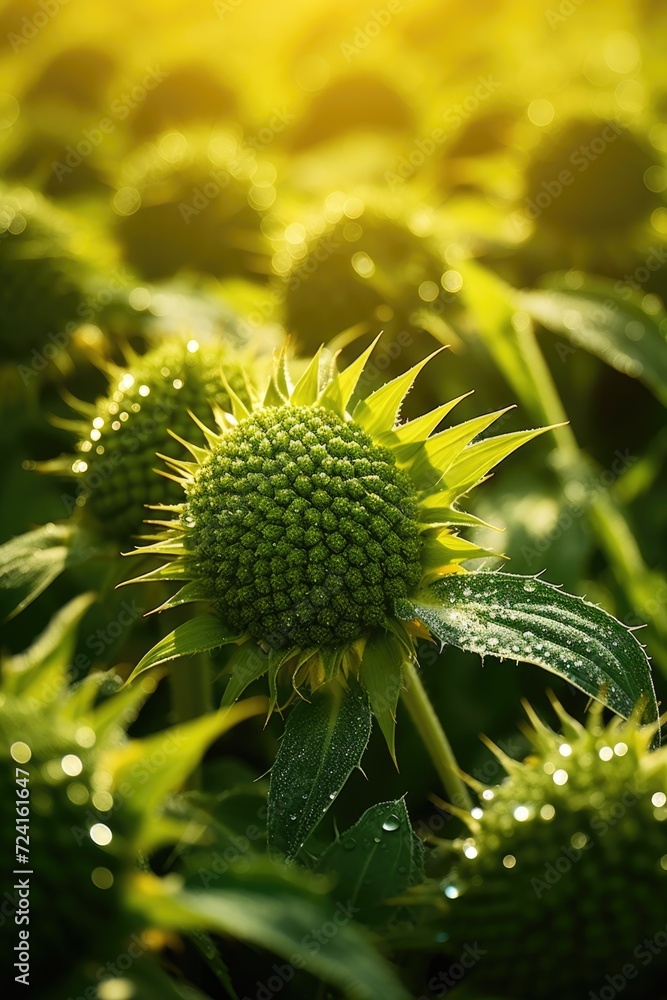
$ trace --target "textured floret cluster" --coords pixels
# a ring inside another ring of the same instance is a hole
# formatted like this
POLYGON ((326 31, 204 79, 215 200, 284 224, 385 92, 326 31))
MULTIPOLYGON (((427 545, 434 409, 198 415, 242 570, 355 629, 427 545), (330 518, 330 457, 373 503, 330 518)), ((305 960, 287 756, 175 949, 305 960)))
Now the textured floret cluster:
POLYGON ((229 406, 229 398, 219 376, 224 363, 226 376, 240 396, 246 396, 245 383, 239 365, 229 365, 228 353, 216 347, 188 350, 186 345, 167 344, 149 352, 134 366, 115 381, 108 395, 100 400, 87 436, 78 446, 80 456, 73 466, 80 484, 80 503, 103 531, 114 538, 124 539, 138 533, 148 515, 145 504, 177 503, 183 498, 179 485, 156 475, 157 453, 171 457, 183 456, 184 449, 169 432, 191 439, 199 435, 189 413, 193 413, 202 421, 211 423, 211 405, 229 406))
POLYGON ((390 452, 374 443, 365 430, 322 407, 284 406, 257 411, 222 438, 190 487, 185 519, 190 529, 188 536, 197 571, 213 585, 221 616, 233 627, 265 642, 271 649, 304 648, 351 641, 395 614, 395 604, 419 583, 421 546, 415 489, 408 476, 397 467, 390 452))
MULTIPOLYGON (((29 845, 29 864, 16 866, 35 873, 28 877, 31 951, 40 957, 31 961, 31 984, 39 993, 48 986, 52 987, 72 972, 83 954, 115 953, 127 930, 119 894, 119 881, 126 865, 108 849, 95 843, 90 831, 97 820, 91 801, 90 773, 86 767, 76 778, 68 778, 61 769, 59 760, 33 757, 28 765, 30 778, 27 798, 17 797, 13 761, 3 759, 1 830, 0 845, 7 859, 16 855, 16 837, 24 831, 29 845), (29 804, 29 819, 25 832, 15 812, 17 805, 29 804)), ((9 956, 16 941, 4 934, 5 968, 10 968, 17 955, 9 956)), ((20 899, 16 898, 8 905, 20 907, 20 899)), ((100 824, 108 814, 101 813, 100 824)))
POLYGON ((452 878, 442 885, 451 902, 451 935, 453 948, 476 939, 486 952, 474 976, 500 997, 584 997, 607 986, 607 978, 629 963, 636 969, 632 998, 652 998, 662 994, 666 964, 667 891, 667 770, 664 751, 650 755, 636 730, 630 726, 627 735, 620 731, 584 732, 567 742, 549 733, 549 742, 522 765, 514 767, 504 784, 483 792, 478 834, 460 845, 460 859, 452 878))

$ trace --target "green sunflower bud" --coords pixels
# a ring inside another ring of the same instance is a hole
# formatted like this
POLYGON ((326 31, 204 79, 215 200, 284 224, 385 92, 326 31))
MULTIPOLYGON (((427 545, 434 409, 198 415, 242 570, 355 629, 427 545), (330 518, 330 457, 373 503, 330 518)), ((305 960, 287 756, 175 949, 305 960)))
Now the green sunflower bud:
POLYGON ((38 195, 25 191, 15 192, 2 192, 0 204, 0 295, 3 321, 0 325, 0 343, 5 354, 14 358, 26 357, 33 350, 40 350, 51 335, 62 335, 68 324, 77 321, 77 310, 84 298, 82 264, 69 252, 67 220, 38 195))
POLYGON ((616 233, 640 222, 660 203, 660 196, 652 192, 644 182, 645 171, 660 164, 653 150, 624 126, 614 121, 573 121, 553 138, 547 139, 539 149, 526 175, 527 187, 526 204, 539 214, 540 224, 546 223, 558 230, 583 234, 590 239, 592 233, 616 233))
POLYGON ((351 198, 334 199, 325 219, 316 224, 305 254, 303 244, 286 241, 278 246, 280 257, 291 258, 291 265, 284 278, 285 324, 308 348, 312 348, 312 331, 317 331, 317 338, 330 339, 356 324, 367 322, 374 326, 381 325, 386 332, 402 330, 409 326, 411 313, 438 297, 443 269, 442 260, 429 240, 412 232, 404 221, 351 198), (326 311, 322 311, 322 301, 327 303, 326 311), (331 222, 332 215, 338 216, 337 222, 331 222))
POLYGON ((122 215, 116 228, 128 261, 145 278, 152 281, 168 278, 183 270, 208 273, 218 276, 257 278, 264 268, 261 258, 267 251, 261 229, 262 210, 271 204, 273 188, 264 186, 263 169, 249 150, 245 149, 228 133, 200 142, 197 138, 187 139, 181 134, 168 133, 154 144, 140 151, 137 162, 128 164, 128 184, 121 187, 116 196, 116 204, 122 215))
POLYGON ((421 576, 421 545, 416 490, 408 475, 399 469, 389 449, 378 446, 362 428, 321 407, 286 405, 256 412, 221 439, 189 488, 184 518, 198 575, 212 583, 221 616, 234 627, 275 648, 295 647, 308 648, 354 640, 365 631, 396 615, 395 605, 417 585, 421 576))
MULTIPOLYGON (((7 882, 9 906, 18 926, 30 930, 30 985, 39 992, 67 978, 80 963, 81 955, 91 957, 120 953, 123 940, 137 928, 122 903, 122 877, 133 869, 132 861, 124 857, 112 828, 109 793, 100 792, 90 752, 84 750, 72 739, 65 744, 57 738, 58 752, 45 741, 27 763, 18 763, 9 756, 10 737, 2 755, 0 846, 4 859, 17 859, 11 866, 21 872, 7 882), (27 912, 30 923, 20 920, 27 912)), ((10 956, 17 937, 5 934, 3 938, 4 968, 10 969, 17 956, 10 956)), ((14 730, 14 736, 26 734, 25 725, 14 730)), ((6 715, 1 728, 6 730, 6 715)))
POLYGON ((453 873, 441 886, 451 902, 447 930, 453 949, 476 940, 485 953, 474 972, 476 982, 501 997, 554 998, 597 995, 632 966, 632 998, 652 998, 660 995, 667 966, 667 839, 667 757, 664 750, 652 753, 647 749, 655 730, 614 722, 604 731, 592 716, 587 731, 565 716, 566 737, 559 737, 540 724, 535 735, 536 752, 522 764, 505 761, 510 775, 500 786, 482 790, 482 808, 474 812, 473 836, 457 845, 459 858, 453 873))
POLYGON ((229 349, 221 346, 201 346, 194 340, 187 344, 168 341, 140 358, 127 370, 116 376, 107 395, 98 401, 89 429, 77 447, 79 455, 71 467, 79 484, 79 503, 85 512, 106 535, 123 539, 137 533, 148 515, 146 504, 178 502, 183 493, 177 484, 158 476, 154 470, 158 464, 157 453, 175 458, 183 454, 183 446, 171 435, 204 438, 193 423, 190 413, 202 421, 210 421, 212 404, 227 406, 230 400, 220 378, 223 366, 228 380, 238 394, 247 398, 245 377, 239 365, 229 362, 229 349))

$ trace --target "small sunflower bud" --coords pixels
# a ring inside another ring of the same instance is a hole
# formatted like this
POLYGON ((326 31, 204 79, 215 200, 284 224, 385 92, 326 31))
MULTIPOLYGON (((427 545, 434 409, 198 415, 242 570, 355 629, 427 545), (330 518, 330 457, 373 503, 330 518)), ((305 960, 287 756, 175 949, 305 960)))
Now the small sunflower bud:
MULTIPOLYGON (((109 812, 97 812, 93 770, 87 757, 75 743, 68 753, 36 755, 26 765, 16 765, 7 756, 2 760, 0 836, 0 849, 5 859, 17 858, 12 867, 20 871, 6 887, 8 891, 5 915, 30 932, 30 986, 38 993, 55 986, 73 972, 84 956, 88 958, 121 952, 123 939, 135 929, 121 901, 122 875, 132 866, 119 855, 109 812), (14 781, 16 767, 22 767, 29 778, 25 786, 14 781), (27 818, 18 809, 28 803, 27 818), (30 922, 19 922, 22 914, 28 913, 30 922), (26 841, 21 836, 25 822, 26 841), (28 859, 20 864, 19 855, 28 859), (29 792, 21 798, 23 787, 29 792)), ((9 957, 17 936, 3 934, 4 968, 10 969, 18 956, 9 957)))
POLYGON ((170 457, 182 456, 184 449, 169 432, 204 441, 190 417, 190 412, 203 421, 211 421, 211 404, 228 405, 229 399, 220 377, 223 366, 227 377, 240 395, 246 395, 245 381, 240 366, 229 363, 229 351, 218 347, 205 347, 191 340, 189 345, 168 342, 150 351, 116 379, 106 397, 99 400, 87 436, 78 444, 79 455, 72 467, 80 486, 80 500, 87 514, 105 534, 122 540, 137 533, 148 516, 146 504, 175 503, 182 499, 182 492, 178 485, 157 475, 158 453, 170 457))
POLYGON ((270 188, 254 186, 253 177, 259 177, 259 168, 253 155, 239 146, 232 136, 226 135, 200 142, 195 138, 187 139, 181 134, 168 133, 141 153, 137 164, 128 165, 128 184, 120 186, 115 203, 121 215, 116 228, 128 261, 144 278, 153 281, 169 278, 184 269, 228 277, 243 276, 257 278, 260 269, 255 263, 265 251, 261 229, 262 209, 271 203, 270 188), (162 153, 166 148, 169 154, 167 159, 162 153))
POLYGON ((57 351, 59 339, 63 338, 68 324, 77 323, 77 309, 84 298, 82 264, 69 252, 66 220, 43 199, 32 192, 3 192, 0 204, 0 297, 2 317, 0 340, 3 349, 10 357, 19 358, 28 356, 32 350, 40 351, 47 343, 51 351, 57 351))
POLYGON ((453 950, 474 939, 485 952, 474 972, 476 982, 500 997, 562 998, 598 995, 624 966, 633 966, 632 998, 652 998, 660 995, 667 967, 667 950, 650 948, 657 935, 665 940, 667 921, 667 760, 662 750, 651 755, 646 748, 651 735, 631 724, 621 728, 617 723, 604 730, 590 726, 587 732, 573 725, 566 741, 541 726, 536 739, 537 752, 522 764, 510 765, 510 775, 501 785, 484 791, 475 835, 457 846, 460 855, 453 874, 441 886, 452 903, 447 927, 453 950))
POLYGON ((318 235, 309 242, 307 256, 303 255, 303 245, 286 240, 278 245, 280 256, 292 257, 292 265, 284 278, 285 308, 285 325, 310 349, 312 345, 312 332, 317 331, 317 338, 329 339, 358 323, 369 322, 371 326, 381 325, 385 331, 397 333, 410 328, 410 315, 438 296, 442 290, 439 284, 443 269, 442 262, 429 240, 412 232, 405 223, 354 199, 328 211, 327 222, 317 227, 318 235), (330 223, 333 212, 339 213, 338 221, 330 223), (326 311, 322 310, 322 301, 327 303, 326 311))

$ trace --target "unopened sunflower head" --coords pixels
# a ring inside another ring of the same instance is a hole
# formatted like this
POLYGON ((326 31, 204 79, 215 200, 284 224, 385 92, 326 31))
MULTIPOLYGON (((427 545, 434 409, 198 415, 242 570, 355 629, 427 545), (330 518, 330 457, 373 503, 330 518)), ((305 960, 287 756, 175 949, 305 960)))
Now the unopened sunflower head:
POLYGON ((382 327, 388 337, 410 328, 412 315, 426 307, 444 293, 440 284, 443 271, 443 262, 436 239, 411 228, 412 222, 394 206, 376 198, 366 201, 337 192, 327 197, 325 213, 311 222, 309 233, 301 227, 290 226, 282 236, 274 237, 274 267, 279 272, 284 301, 284 325, 298 340, 298 344, 309 351, 322 339, 331 340, 342 331, 361 323, 382 327), (321 307, 323 300, 328 304, 324 314, 321 307), (313 332, 319 338, 313 346, 313 332))
MULTIPOLYGON (((429 635, 411 602, 422 586, 461 569, 463 562, 490 554, 457 534, 457 527, 479 523, 456 505, 499 460, 540 431, 519 432, 471 443, 505 411, 488 414, 433 434, 458 399, 408 423, 398 423, 402 401, 429 358, 351 407, 350 403, 374 345, 341 373, 325 373, 320 352, 293 386, 283 354, 261 402, 248 407, 231 391, 233 413, 218 412, 218 430, 206 430, 208 447, 190 446, 193 462, 170 461, 186 495, 180 505, 166 507, 173 520, 158 522, 164 529, 161 539, 136 551, 161 556, 167 561, 146 578, 179 580, 186 585, 166 606, 207 599, 213 604, 219 625, 211 631, 209 619, 203 619, 199 650, 240 641, 239 657, 247 658, 249 641, 266 653, 266 662, 233 670, 227 698, 236 698, 253 677, 267 671, 274 696, 276 678, 289 680, 294 688, 315 689, 335 677, 362 673, 365 652, 376 642, 389 643, 385 654, 401 660, 414 655, 415 637, 429 635)), ((138 665, 135 674, 174 656, 157 647, 138 665)))
MULTIPOLYGON (((216 713, 141 739, 129 739, 126 730, 157 683, 151 676, 122 691, 118 676, 92 672, 74 688, 68 684, 76 627, 91 603, 91 595, 81 595, 63 608, 26 652, 0 661, 0 849, 17 874, 3 901, 3 915, 10 920, 28 912, 30 921, 16 923, 30 931, 30 985, 39 997, 92 995, 102 967, 108 976, 106 963, 126 953, 139 936, 143 954, 165 942, 156 920, 155 900, 168 893, 169 884, 144 869, 152 852, 171 843, 190 843, 197 835, 187 813, 165 816, 165 799, 179 788, 215 738, 259 708, 247 702, 230 712, 216 713), (16 892, 18 879, 29 886, 29 894, 16 892)), ((17 936, 4 934, 0 948, 4 968, 10 969, 17 960, 17 936)), ((136 989, 122 996, 140 996, 136 989)))
POLYGON ((72 252, 70 220, 39 195, 24 189, 0 189, 0 301, 3 320, 0 326, 0 343, 4 352, 12 358, 27 357, 33 349, 39 351, 48 344, 47 359, 55 349, 48 337, 62 334, 69 324, 76 323, 79 308, 84 299, 90 268, 72 252))
MULTIPOLYGON (((61 983, 73 970, 83 954, 95 957, 122 952, 124 939, 137 929, 136 921, 123 902, 123 885, 134 869, 135 860, 122 819, 116 812, 105 769, 101 767, 103 756, 124 745, 125 729, 147 689, 138 688, 130 700, 120 694, 118 704, 94 705, 100 694, 118 690, 118 680, 99 675, 87 678, 75 694, 67 686, 67 671, 73 643, 72 630, 91 602, 86 595, 65 606, 28 653, 3 661, 0 695, 0 732, 2 739, 1 846, 6 858, 16 857, 14 868, 25 871, 29 894, 30 938, 41 959, 32 962, 30 985, 40 993, 61 983)), ((12 911, 23 912, 20 894, 9 901, 12 911)), ((5 941, 8 952, 15 942, 5 941)))
POLYGON ((264 212, 275 200, 274 168, 259 161, 258 157, 230 131, 211 132, 210 128, 202 131, 168 132, 135 151, 121 169, 115 204, 120 215, 116 229, 126 260, 143 277, 150 281, 159 281, 185 271, 227 278, 247 277, 258 281, 268 270, 267 246, 262 227, 264 212))
POLYGON ((245 372, 228 346, 220 343, 205 344, 193 339, 170 337, 141 357, 128 350, 125 369, 104 363, 110 380, 109 391, 93 405, 70 400, 82 416, 81 420, 65 423, 79 435, 75 457, 69 456, 49 464, 48 469, 73 476, 76 486, 75 506, 83 509, 84 520, 96 530, 125 544, 140 531, 147 514, 146 505, 160 501, 177 502, 181 497, 180 485, 157 476, 158 454, 173 458, 187 454, 177 437, 194 433, 202 444, 205 439, 193 424, 190 412, 200 420, 211 419, 212 405, 229 406, 229 396, 220 375, 224 365, 226 378, 239 396, 249 402, 245 372))
POLYGON ((533 751, 522 764, 496 751, 509 776, 493 788, 479 787, 480 805, 469 819, 471 836, 454 844, 456 863, 439 887, 447 945, 456 956, 468 941, 476 940, 484 954, 474 971, 475 985, 500 997, 562 998, 602 995, 609 979, 629 964, 633 966, 632 998, 651 998, 661 995, 667 964, 663 938, 667 921, 667 851, 665 833, 667 818, 667 749, 650 752, 657 726, 638 726, 638 712, 629 723, 616 719, 603 728, 599 704, 591 713, 586 727, 573 720, 557 705, 563 724, 562 735, 550 731, 531 711, 533 751))

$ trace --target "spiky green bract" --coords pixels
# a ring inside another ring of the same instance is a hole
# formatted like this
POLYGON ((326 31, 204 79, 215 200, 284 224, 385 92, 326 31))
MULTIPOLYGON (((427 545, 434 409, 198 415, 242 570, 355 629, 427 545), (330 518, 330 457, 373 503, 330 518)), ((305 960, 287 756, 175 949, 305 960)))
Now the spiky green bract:
POLYGON ((479 523, 456 505, 504 456, 540 432, 528 431, 470 443, 501 414, 495 412, 433 434, 458 398, 411 422, 399 423, 401 404, 428 358, 363 399, 350 404, 374 345, 341 373, 324 369, 319 352, 294 386, 282 354, 262 401, 248 407, 232 393, 233 413, 218 413, 218 431, 207 431, 208 449, 191 446, 193 462, 169 462, 184 486, 185 498, 157 541, 136 551, 163 557, 168 561, 143 579, 179 579, 186 585, 163 608, 206 599, 214 604, 220 621, 208 617, 199 639, 195 620, 167 637, 138 664, 133 676, 164 661, 231 642, 244 642, 234 655, 227 699, 233 702, 253 679, 267 673, 274 703, 277 699, 277 683, 314 690, 338 676, 359 675, 390 745, 403 663, 415 656, 415 636, 429 637, 409 599, 423 585, 459 569, 463 561, 489 554, 456 533, 458 526, 479 523), (397 670, 382 671, 381 663, 397 665, 397 670))
POLYGON ((421 540, 415 487, 407 474, 397 467, 390 450, 376 445, 366 431, 326 408, 288 405, 256 412, 224 436, 188 492, 187 518, 193 520, 189 540, 198 573, 212 584, 221 616, 239 632, 245 632, 275 649, 329 645, 352 640, 396 615, 396 603, 418 585, 421 577, 421 540))
POLYGON ((482 814, 470 820, 472 837, 456 845, 458 857, 453 873, 440 886, 449 902, 444 924, 454 953, 467 942, 476 940, 485 953, 472 974, 477 984, 502 998, 533 997, 537 1000, 597 996, 628 963, 636 970, 631 982, 633 1000, 661 996, 667 965, 667 952, 650 944, 664 938, 667 915, 667 750, 648 752, 656 729, 616 720, 604 729, 599 724, 600 712, 592 713, 585 729, 561 711, 564 735, 555 735, 535 718, 534 751, 522 764, 500 758, 510 774, 501 785, 481 791, 482 814))
POLYGON ((80 322, 78 309, 85 296, 85 268, 71 251, 67 216, 62 215, 40 196, 26 190, 0 189, 0 295, 2 318, 0 326, 0 342, 6 355, 19 359, 48 343, 47 336, 64 337, 67 324, 80 322))
MULTIPOLYGON (((155 474, 159 454, 171 458, 182 456, 186 451, 177 438, 186 435, 192 437, 193 423, 190 414, 201 420, 210 419, 213 405, 229 406, 229 397, 221 376, 222 372, 240 395, 247 399, 248 392, 243 371, 226 346, 170 338, 141 357, 129 356, 126 370, 111 369, 112 380, 107 395, 99 399, 94 407, 86 407, 87 419, 79 425, 78 458, 67 463, 67 471, 76 481, 76 505, 84 508, 84 519, 92 521, 97 530, 124 543, 139 532, 148 515, 146 505, 159 502, 176 502, 182 497, 179 485, 155 474)), ((195 428, 195 436, 204 444, 204 436, 195 428)))

